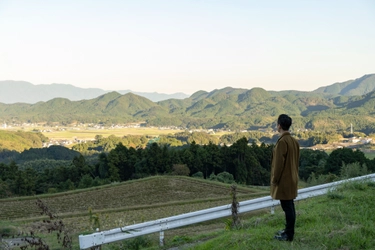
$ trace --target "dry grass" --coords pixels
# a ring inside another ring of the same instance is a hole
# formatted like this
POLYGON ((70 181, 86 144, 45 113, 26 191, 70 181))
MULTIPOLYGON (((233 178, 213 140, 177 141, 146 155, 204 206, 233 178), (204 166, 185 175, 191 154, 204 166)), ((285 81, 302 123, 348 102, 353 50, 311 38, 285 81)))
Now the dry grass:
MULTIPOLYGON (((99 216, 102 230, 106 230, 112 228, 176 215, 231 203, 230 192, 230 186, 224 184, 186 177, 157 176, 139 180, 110 185, 94 189, 80 190, 51 195, 38 196, 41 200, 47 204, 50 209, 64 219, 65 224, 71 228, 74 233, 90 230, 88 210, 91 208, 93 212, 99 216)), ((0 203, 0 220, 24 222, 30 223, 41 220, 40 212, 35 204, 37 197, 23 197, 25 198, 2 199, 0 203)), ((238 199, 243 200, 250 199, 257 196, 265 195, 265 192, 260 190, 242 187, 238 187, 238 199)))

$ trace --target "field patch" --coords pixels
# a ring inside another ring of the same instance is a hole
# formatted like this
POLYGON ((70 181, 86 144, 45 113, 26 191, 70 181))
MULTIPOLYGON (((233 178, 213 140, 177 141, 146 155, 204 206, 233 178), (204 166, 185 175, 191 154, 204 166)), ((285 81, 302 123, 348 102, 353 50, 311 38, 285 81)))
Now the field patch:
MULTIPOLYGON (((31 221, 40 219, 40 212, 36 204, 36 199, 39 198, 53 211, 61 218, 72 219, 77 222, 81 216, 87 225, 89 209, 107 218, 106 227, 117 226, 121 222, 117 219, 110 219, 111 217, 116 218, 121 218, 122 223, 130 223, 146 221, 180 214, 231 203, 230 192, 230 187, 221 183, 202 180, 188 177, 157 176, 148 178, 82 190, 77 190, 70 192, 59 193, 52 195, 42 195, 35 197, 25 197, 6 199, 0 199, 0 219, 4 220, 31 221)), ((238 187, 238 198, 242 200, 250 199, 256 196, 265 195, 265 192, 260 190, 242 187, 238 187)), ((78 226, 77 231, 83 227, 78 226)))

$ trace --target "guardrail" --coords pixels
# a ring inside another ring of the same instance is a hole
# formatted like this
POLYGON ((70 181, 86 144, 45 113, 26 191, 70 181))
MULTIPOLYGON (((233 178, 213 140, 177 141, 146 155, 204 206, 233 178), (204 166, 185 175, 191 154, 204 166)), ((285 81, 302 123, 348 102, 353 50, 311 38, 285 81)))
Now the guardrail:
MULTIPOLYGON (((80 249, 85 249, 136 237, 153 233, 160 232, 160 244, 163 245, 164 239, 164 231, 193 224, 221 218, 231 216, 231 204, 225 205, 198 211, 179 215, 133 225, 95 233, 88 235, 80 235, 79 237, 80 249)), ((330 190, 345 182, 365 180, 375 181, 375 174, 363 176, 349 179, 321 185, 306 188, 298 190, 298 197, 294 200, 300 200, 325 194, 330 190)), ((271 212, 273 212, 274 206, 281 204, 278 200, 274 200, 269 196, 245 201, 239 203, 239 213, 244 213, 258 210, 266 208, 271 208, 271 212)))

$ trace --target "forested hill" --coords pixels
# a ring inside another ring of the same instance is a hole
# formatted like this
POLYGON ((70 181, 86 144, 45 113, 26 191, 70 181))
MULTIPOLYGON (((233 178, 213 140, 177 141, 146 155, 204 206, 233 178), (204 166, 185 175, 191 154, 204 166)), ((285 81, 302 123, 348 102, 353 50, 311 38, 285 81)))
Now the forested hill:
POLYGON ((375 90, 375 74, 367 74, 369 75, 365 75, 360 78, 353 80, 346 81, 341 83, 337 83, 324 87, 319 88, 316 90, 312 92, 316 93, 326 93, 336 95, 343 95, 348 96, 363 95, 375 90))
POLYGON ((239 89, 227 87, 209 92, 201 91, 194 93, 191 97, 183 99, 173 99, 157 102, 153 102, 146 98, 130 93, 122 95, 116 92, 111 92, 90 100, 72 101, 62 98, 56 98, 46 102, 39 102, 35 104, 18 103, 14 104, 6 104, 0 103, 0 118, 4 123, 45 122, 56 122, 64 124, 79 122, 85 123, 120 124, 132 122, 145 122, 149 125, 156 126, 180 126, 190 128, 211 128, 250 129, 273 128, 277 116, 282 113, 286 113, 294 117, 294 129, 305 128, 326 131, 330 130, 349 131, 351 123, 357 131, 361 131, 368 134, 375 132, 375 118, 373 114, 375 107, 375 90, 361 96, 347 96, 310 92, 288 91, 279 92, 267 91, 261 88, 245 89, 239 89))

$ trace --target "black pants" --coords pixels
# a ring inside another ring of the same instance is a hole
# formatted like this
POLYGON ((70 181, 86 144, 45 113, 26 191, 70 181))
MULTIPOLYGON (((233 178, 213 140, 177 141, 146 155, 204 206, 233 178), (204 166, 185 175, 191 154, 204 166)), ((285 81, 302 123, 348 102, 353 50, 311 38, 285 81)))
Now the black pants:
POLYGON ((294 229, 295 225, 296 217, 294 202, 293 200, 280 200, 281 206, 285 214, 286 221, 285 232, 289 239, 293 240, 294 234, 294 229))

